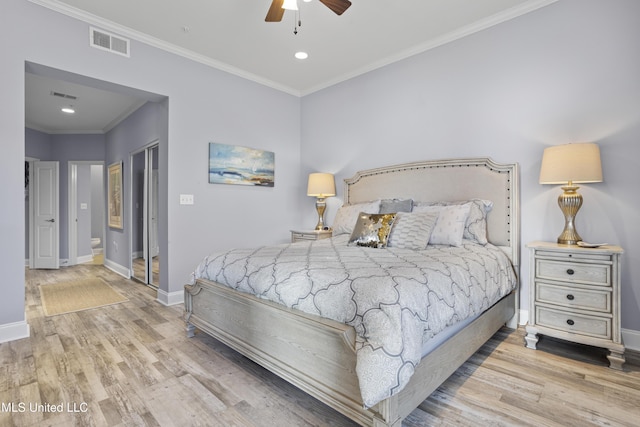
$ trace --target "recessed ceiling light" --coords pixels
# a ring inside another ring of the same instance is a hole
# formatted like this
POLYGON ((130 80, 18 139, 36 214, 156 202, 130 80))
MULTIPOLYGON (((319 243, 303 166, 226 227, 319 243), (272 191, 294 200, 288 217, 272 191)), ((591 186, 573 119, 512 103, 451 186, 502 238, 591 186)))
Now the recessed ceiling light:
POLYGON ((74 114, 75 112, 75 110, 71 107, 65 107, 61 108, 61 111, 68 114, 74 114))
POLYGON ((298 52, 296 52, 294 56, 295 56, 295 58, 303 60, 308 58, 308 54, 306 52, 300 51, 298 52))

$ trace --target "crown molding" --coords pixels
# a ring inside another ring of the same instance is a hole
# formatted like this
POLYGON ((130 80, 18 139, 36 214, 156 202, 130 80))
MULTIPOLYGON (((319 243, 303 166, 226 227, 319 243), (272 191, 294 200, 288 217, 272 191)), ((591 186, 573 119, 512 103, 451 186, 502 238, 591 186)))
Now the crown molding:
POLYGON ((100 17, 69 5, 57 0, 27 0, 30 2, 86 23, 131 39, 165 51, 222 71, 295 96, 300 97, 301 92, 293 88, 273 81, 222 62, 213 59, 189 50, 161 40, 149 35, 100 17))
POLYGON ((560 0, 531 0, 507 10, 498 13, 449 33, 402 51, 378 61, 373 62, 365 66, 327 81, 319 85, 300 90, 281 84, 214 59, 163 41, 144 33, 132 29, 76 8, 57 0, 27 0, 36 4, 111 32, 116 33, 134 40, 231 74, 297 97, 302 97, 396 62, 444 45, 483 30, 523 15, 554 3, 560 0))
POLYGON ((372 63, 319 85, 303 90, 300 95, 304 96, 329 87, 353 78, 402 60, 444 45, 481 31, 510 20, 559 1, 560 0, 534 0, 501 12, 463 27, 439 37, 398 52, 381 60, 372 63))

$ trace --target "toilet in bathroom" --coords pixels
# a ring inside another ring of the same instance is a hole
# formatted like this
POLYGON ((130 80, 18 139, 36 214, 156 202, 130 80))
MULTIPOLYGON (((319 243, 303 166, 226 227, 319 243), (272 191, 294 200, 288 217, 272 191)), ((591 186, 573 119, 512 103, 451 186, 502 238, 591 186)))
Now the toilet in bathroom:
POLYGON ((93 237, 95 238, 91 238, 91 244, 92 250, 94 254, 101 253, 102 251, 101 242, 101 238, 97 237, 93 237))

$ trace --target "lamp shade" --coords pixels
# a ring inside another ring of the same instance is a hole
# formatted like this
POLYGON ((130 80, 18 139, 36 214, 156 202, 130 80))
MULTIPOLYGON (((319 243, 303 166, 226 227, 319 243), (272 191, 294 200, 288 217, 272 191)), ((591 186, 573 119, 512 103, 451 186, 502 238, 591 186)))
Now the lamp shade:
POLYGON ((329 173, 309 173, 307 195, 322 198, 333 196, 335 196, 336 192, 335 187, 334 176, 329 173))
POLYGON ((566 184, 570 182, 575 183, 587 183, 602 182, 603 178, 599 146, 594 143, 573 143, 562 145, 549 147, 544 150, 539 180, 540 184, 566 184))

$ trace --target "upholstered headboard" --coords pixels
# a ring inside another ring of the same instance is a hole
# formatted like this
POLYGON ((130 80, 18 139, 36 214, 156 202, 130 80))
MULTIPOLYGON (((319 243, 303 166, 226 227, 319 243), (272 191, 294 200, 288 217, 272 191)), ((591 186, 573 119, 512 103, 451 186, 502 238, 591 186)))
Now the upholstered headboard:
POLYGON ((489 242, 502 248, 511 259, 518 274, 520 264, 519 249, 520 245, 519 228, 519 202, 518 163, 498 164, 487 158, 471 158, 416 162, 360 171, 351 178, 345 179, 345 203, 351 204, 386 198, 410 198, 416 201, 432 202, 437 201, 458 201, 476 198, 493 201, 493 208, 487 217, 487 235, 489 242))

